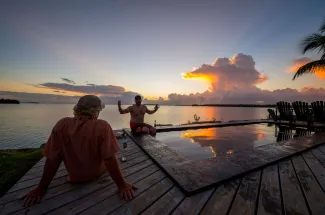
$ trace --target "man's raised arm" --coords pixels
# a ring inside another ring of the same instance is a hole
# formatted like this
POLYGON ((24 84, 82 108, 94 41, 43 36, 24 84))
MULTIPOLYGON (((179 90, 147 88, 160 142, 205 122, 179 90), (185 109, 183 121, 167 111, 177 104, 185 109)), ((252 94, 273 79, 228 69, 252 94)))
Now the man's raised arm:
POLYGON ((156 104, 154 110, 149 110, 146 106, 146 113, 150 114, 154 114, 159 108, 158 104, 157 106, 156 104))
POLYGON ((121 101, 118 101, 118 109, 120 113, 120 114, 124 114, 132 112, 131 111, 131 108, 133 107, 129 106, 128 108, 124 109, 122 109, 121 105, 121 101))

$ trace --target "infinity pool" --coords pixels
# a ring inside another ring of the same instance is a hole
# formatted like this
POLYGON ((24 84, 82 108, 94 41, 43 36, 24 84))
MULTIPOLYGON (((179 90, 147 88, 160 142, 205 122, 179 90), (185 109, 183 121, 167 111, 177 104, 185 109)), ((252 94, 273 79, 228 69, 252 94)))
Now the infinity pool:
POLYGON ((222 127, 203 129, 180 131, 164 132, 157 134, 156 139, 157 139, 179 153, 193 160, 200 160, 215 157, 219 155, 236 153, 241 151, 268 144, 290 139, 299 136, 303 136, 312 133, 303 129, 292 130, 286 127, 279 128, 272 124, 252 124, 250 125, 222 127))

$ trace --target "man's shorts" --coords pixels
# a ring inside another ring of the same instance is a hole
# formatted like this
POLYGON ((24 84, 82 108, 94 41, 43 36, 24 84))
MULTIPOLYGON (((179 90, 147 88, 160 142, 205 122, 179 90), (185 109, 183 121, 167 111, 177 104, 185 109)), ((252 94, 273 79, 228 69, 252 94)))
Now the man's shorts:
POLYGON ((130 127, 132 132, 135 133, 142 133, 142 128, 145 127, 147 127, 149 130, 152 126, 151 125, 144 123, 130 123, 130 127), (137 129, 140 128, 141 130, 140 132, 137 132, 137 129))

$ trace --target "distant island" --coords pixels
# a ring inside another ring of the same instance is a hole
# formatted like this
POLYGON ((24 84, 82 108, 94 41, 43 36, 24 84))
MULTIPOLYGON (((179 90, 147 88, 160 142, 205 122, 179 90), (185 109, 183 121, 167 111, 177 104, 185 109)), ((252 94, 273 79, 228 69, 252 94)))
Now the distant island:
POLYGON ((0 104, 20 104, 20 101, 11 99, 3 99, 3 97, 0 101, 0 104))

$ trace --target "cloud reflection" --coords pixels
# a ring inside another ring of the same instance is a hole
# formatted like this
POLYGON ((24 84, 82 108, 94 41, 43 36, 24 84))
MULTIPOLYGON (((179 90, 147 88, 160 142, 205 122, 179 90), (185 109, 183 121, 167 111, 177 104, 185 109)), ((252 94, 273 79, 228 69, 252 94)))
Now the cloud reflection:
POLYGON ((239 151, 271 143, 276 141, 276 137, 274 135, 274 126, 268 127, 263 124, 257 124, 255 125, 237 126, 233 126, 214 128, 191 130, 183 131, 180 136, 181 139, 188 139, 192 143, 198 144, 202 148, 207 148, 213 153, 213 157, 223 154, 232 154, 239 151))

